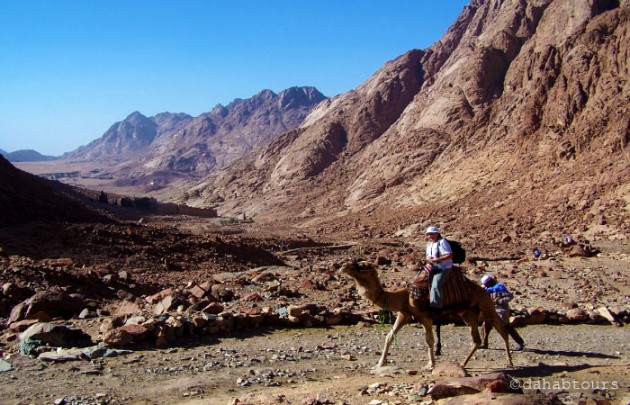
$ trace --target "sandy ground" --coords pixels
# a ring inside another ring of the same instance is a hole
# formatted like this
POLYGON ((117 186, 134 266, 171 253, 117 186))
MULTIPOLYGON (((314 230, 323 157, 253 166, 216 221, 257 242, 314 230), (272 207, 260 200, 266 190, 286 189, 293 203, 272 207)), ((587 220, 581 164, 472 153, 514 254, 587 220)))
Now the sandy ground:
MULTIPOLYGON (((430 396, 420 396, 421 389, 431 386, 437 379, 421 369, 427 360, 422 329, 416 325, 406 326, 399 335, 390 353, 389 365, 378 373, 373 370, 389 325, 358 325, 326 328, 271 330, 261 330, 251 334, 238 334, 183 342, 179 345, 162 350, 148 349, 117 357, 92 361, 52 364, 21 356, 8 359, 16 369, 0 374, 1 404, 32 404, 67 403, 136 404, 169 404, 290 403, 331 403, 366 404, 378 400, 388 403, 415 403, 430 402, 430 396)), ((496 335, 491 338, 489 350, 480 350, 469 363, 468 373, 475 375, 500 370, 518 379, 525 391, 541 387, 543 392, 555 392, 568 403, 570 399, 577 400, 580 393, 602 392, 619 404, 630 399, 630 330, 626 327, 582 326, 531 326, 519 329, 526 342, 526 351, 514 354, 514 369, 503 368, 504 355, 496 335), (571 386, 569 390, 558 389, 562 384, 571 386)), ((469 345, 468 328, 450 325, 443 328, 444 355, 438 358, 438 363, 462 360, 469 345)))

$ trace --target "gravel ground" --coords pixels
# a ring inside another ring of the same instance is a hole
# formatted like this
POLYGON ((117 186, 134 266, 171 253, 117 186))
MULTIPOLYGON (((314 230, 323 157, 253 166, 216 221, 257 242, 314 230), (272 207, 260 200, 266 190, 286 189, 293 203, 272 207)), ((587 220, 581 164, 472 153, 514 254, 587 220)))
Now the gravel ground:
MULTIPOLYGON (((0 404, 96 403, 107 404, 144 404, 319 403, 365 404, 370 403, 415 403, 430 402, 430 396, 419 395, 437 379, 421 368, 427 360, 422 329, 415 325, 407 326, 401 331, 390 353, 390 365, 377 374, 374 370, 388 326, 359 324, 355 326, 304 329, 260 330, 253 334, 240 334, 183 342, 178 346, 162 350, 138 350, 126 355, 92 361, 52 364, 22 356, 9 358, 15 369, 0 374, 0 404)), ((468 371, 472 376, 501 370, 516 378, 526 391, 541 388, 543 392, 555 392, 567 403, 578 400, 580 393, 596 392, 609 397, 616 403, 625 403, 630 397, 630 364, 628 354, 630 347, 630 329, 626 327, 578 325, 570 326, 547 326, 519 328, 526 342, 526 351, 513 353, 515 368, 503 369, 503 356, 498 335, 491 336, 489 350, 480 350, 469 363, 468 371)), ((444 354, 437 362, 459 361, 464 357, 470 341, 467 327, 449 325, 442 328, 444 354)))

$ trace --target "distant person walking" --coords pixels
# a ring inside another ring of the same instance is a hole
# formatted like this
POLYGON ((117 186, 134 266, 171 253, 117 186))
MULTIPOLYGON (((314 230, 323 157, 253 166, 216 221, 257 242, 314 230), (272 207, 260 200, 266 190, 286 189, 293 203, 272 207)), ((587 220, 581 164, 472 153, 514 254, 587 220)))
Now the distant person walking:
MULTIPOLYGON (((499 317, 504 325, 506 330, 517 344, 514 350, 517 351, 522 351, 524 346, 524 341, 509 320, 510 313, 509 302, 513 299, 513 295, 502 283, 498 283, 492 276, 486 275, 481 278, 481 283, 490 295, 495 305, 495 309, 499 317)), ((484 331, 482 348, 488 348, 488 337, 492 326, 484 323, 484 331)))
POLYGON ((433 226, 429 226, 425 233, 429 241, 426 247, 426 260, 430 269, 433 278, 430 290, 430 307, 433 315, 437 316, 441 313, 443 306, 443 291, 442 287, 451 271, 453 264, 452 257, 453 255, 452 250, 447 240, 441 236, 439 228, 433 226))

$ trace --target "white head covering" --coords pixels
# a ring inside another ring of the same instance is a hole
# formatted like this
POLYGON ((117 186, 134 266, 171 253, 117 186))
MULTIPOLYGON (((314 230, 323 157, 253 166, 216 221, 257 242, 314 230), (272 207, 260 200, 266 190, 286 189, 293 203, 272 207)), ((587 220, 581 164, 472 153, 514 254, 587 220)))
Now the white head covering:
POLYGON ((481 283, 485 285, 486 284, 491 280, 494 279, 489 275, 484 275, 481 279, 481 283))
POLYGON ((440 233, 439 228, 435 226, 429 226, 426 231, 425 234, 434 233, 440 233))

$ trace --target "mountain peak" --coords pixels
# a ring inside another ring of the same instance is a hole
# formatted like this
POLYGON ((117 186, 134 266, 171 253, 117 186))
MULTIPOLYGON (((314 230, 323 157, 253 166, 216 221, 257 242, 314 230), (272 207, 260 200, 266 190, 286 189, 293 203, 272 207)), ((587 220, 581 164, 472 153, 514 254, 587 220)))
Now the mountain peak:
POLYGON ((278 102, 281 108, 286 109, 291 108, 295 108, 299 106, 316 105, 327 98, 314 87, 310 87, 292 87, 281 91, 278 95, 279 100, 278 102))

